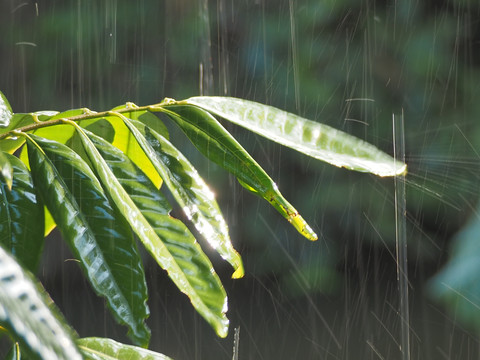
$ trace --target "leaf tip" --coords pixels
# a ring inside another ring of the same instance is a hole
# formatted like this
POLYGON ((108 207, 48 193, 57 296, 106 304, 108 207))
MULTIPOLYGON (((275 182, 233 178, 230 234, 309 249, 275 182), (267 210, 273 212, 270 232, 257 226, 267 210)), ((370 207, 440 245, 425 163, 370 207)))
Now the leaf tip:
POLYGON ((244 269, 242 264, 241 266, 237 267, 233 274, 231 275, 232 279, 238 279, 243 277, 244 275, 244 269))
POLYGON ((304 219, 297 213, 291 218, 287 220, 297 229, 298 233, 299 232, 306 238, 311 241, 315 241, 319 239, 317 235, 304 219))
POLYGON ((407 173, 407 165, 405 164, 403 164, 397 171, 395 175, 400 176, 405 176, 407 173))
POLYGON ((302 230, 302 235, 306 237, 307 239, 311 241, 315 241, 318 240, 318 236, 312 229, 309 225, 305 223, 305 225, 303 229, 302 230))
POLYGON ((229 324, 229 320, 225 317, 222 320, 220 325, 216 327, 216 332, 219 337, 223 338, 227 337, 228 333, 229 324))

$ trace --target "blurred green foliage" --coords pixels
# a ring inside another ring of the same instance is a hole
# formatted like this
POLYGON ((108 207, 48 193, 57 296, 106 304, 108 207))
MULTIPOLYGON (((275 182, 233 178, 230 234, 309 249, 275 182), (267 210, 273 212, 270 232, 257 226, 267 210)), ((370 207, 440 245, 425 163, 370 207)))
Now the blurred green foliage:
MULTIPOLYGON (((12 0, 0 3, 0 86, 16 111, 75 107, 108 108, 128 100, 141 104, 158 102, 165 96, 184 98, 199 94, 236 96, 270 104, 342 129, 374 144, 392 154, 392 113, 404 113, 407 160, 410 171, 407 179, 408 237, 412 268, 434 273, 446 258, 451 237, 463 226, 480 194, 480 164, 477 150, 480 143, 480 102, 479 1, 470 0, 408 1, 304 0, 295 1, 231 0, 208 1, 209 11, 201 6, 206 2, 140 0, 135 2, 57 1, 18 4, 12 0), (210 74, 214 82, 204 81, 210 74)), ((245 255, 248 270, 258 275, 275 273, 283 289, 291 289, 292 294, 317 291, 334 291, 341 280, 330 275, 336 270, 347 272, 365 263, 362 254, 383 253, 391 263, 395 244, 392 182, 317 164, 239 130, 234 130, 235 135, 274 178, 287 197, 298 200, 294 205, 313 223, 320 234, 318 244, 300 244, 290 240, 291 234, 273 212, 263 211, 258 216, 256 209, 261 206, 254 197, 238 193, 239 185, 212 166, 205 175, 219 188, 229 188, 233 198, 218 198, 229 218, 233 237, 245 255), (272 237, 280 246, 268 246, 272 237), (240 227, 243 222, 253 226, 240 227), (279 224, 270 229, 267 224, 279 224)))

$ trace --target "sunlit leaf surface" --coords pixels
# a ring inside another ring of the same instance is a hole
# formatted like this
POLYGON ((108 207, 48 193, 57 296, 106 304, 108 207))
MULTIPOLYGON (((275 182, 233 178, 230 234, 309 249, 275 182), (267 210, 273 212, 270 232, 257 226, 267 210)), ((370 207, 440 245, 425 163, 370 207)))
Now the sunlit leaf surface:
POLYGON ((107 338, 95 338, 83 338, 77 340, 77 344, 83 355, 85 360, 114 360, 112 359, 121 360, 170 360, 170 358, 162 354, 141 348, 123 344, 107 338))
MULTIPOLYGON (((57 141, 62 144, 66 144, 73 135, 74 131, 73 127, 66 125, 62 124, 58 124, 51 127, 46 127, 37 129, 31 132, 29 132, 38 136, 57 141)), ((47 118, 43 116, 39 119, 43 121, 61 119, 85 114, 85 109, 73 109, 60 113, 56 113, 51 116, 47 118)))
POLYGON ((193 106, 178 106, 174 105, 167 108, 172 111, 167 113, 182 129, 192 142, 205 156, 236 176, 247 189, 268 201, 304 236, 311 240, 316 240, 317 236, 296 210, 282 195, 273 181, 260 166, 234 138, 213 116, 201 109, 193 106))
MULTIPOLYGON (((16 113, 18 114, 14 114, 9 123, 5 128, 0 127, 0 134, 3 134, 21 127, 33 124, 34 122, 32 114, 16 113)), ((25 137, 20 137, 14 136, 0 140, 0 150, 13 154, 15 151, 25 143, 25 137)))
POLYGON ((120 323, 129 327, 129 335, 137 344, 148 345, 150 333, 144 322, 149 313, 146 305, 147 293, 142 263, 131 234, 123 219, 111 205, 104 194, 100 184, 86 163, 75 153, 67 147, 54 141, 31 135, 35 142, 28 140, 28 150, 34 181, 54 219, 76 257, 80 260, 92 286, 98 294, 105 297, 113 314, 120 323))
POLYGON ((8 101, 2 92, 0 92, 0 127, 7 127, 10 123, 13 113, 10 105, 8 101))
MULTIPOLYGON (((78 132, 81 138, 90 161, 110 197, 130 224, 140 240, 152 256, 163 269, 167 270, 170 277, 181 291, 188 295, 195 309, 212 325, 219 336, 226 337, 228 330, 228 320, 225 315, 227 308, 227 299, 220 282, 215 281, 211 283, 206 283, 205 279, 194 276, 189 278, 182 267, 188 263, 188 253, 183 252, 186 260, 181 266, 172 254, 169 248, 159 235, 170 236, 176 232, 185 235, 184 227, 179 229, 175 221, 167 221, 167 217, 161 217, 163 210, 155 209, 153 213, 148 208, 151 203, 143 209, 144 203, 151 200, 138 198, 134 200, 123 187, 121 182, 112 171, 91 140, 93 136, 78 128, 78 132), (163 232, 157 234, 157 228, 161 228, 163 232)), ((115 159, 119 151, 106 142, 96 141, 106 159, 115 159)), ((178 240, 175 236, 172 240, 172 246, 176 246, 177 255, 184 251, 182 241, 189 241, 184 239, 178 240), (178 244, 173 244, 176 240, 178 244)), ((193 271, 192 275, 199 273, 198 266, 193 258, 188 269, 193 271)), ((135 193, 137 185, 135 181, 126 187, 131 186, 135 193)), ((128 168, 118 170, 119 175, 128 168)), ((114 166, 122 166, 122 161, 114 166)), ((209 266, 209 272, 213 272, 213 268, 209 266)), ((124 183, 133 180, 126 178, 124 183)), ((188 251, 192 250, 191 246, 188 251)))
POLYGON ((33 281, 4 249, 0 247, 0 324, 5 327, 23 344, 34 354, 42 359, 80 360, 82 358, 68 331, 60 321, 58 314, 53 314, 47 305, 47 297, 42 293, 42 289, 33 281))
MULTIPOLYGON (((183 223, 169 215, 171 208, 164 196, 151 182, 141 170, 122 152, 96 136, 89 134, 90 138, 102 156, 117 179, 154 230, 182 271, 185 278, 205 305, 215 313, 221 314, 225 311, 226 295, 219 278, 213 270, 213 266, 202 250, 194 237, 183 223)), ((211 316, 207 314, 207 320, 211 316)))
POLYGON ((231 263, 235 270, 233 277, 242 277, 244 273, 243 266, 240 255, 233 248, 228 231, 228 227, 225 221, 212 192, 195 169, 180 151, 179 151, 166 139, 141 123, 124 118, 127 125, 132 132, 142 148, 148 156, 178 203, 182 208, 188 219, 192 221, 196 228, 212 247, 220 253, 222 257, 231 263))
POLYGON ((43 204, 39 203, 30 173, 22 162, 15 156, 8 154, 4 154, 8 159, 12 166, 14 175, 12 187, 10 188, 3 182, 0 181, 0 243, 13 254, 22 265, 32 272, 35 272, 40 258, 44 240, 43 236, 44 230, 44 218, 43 204))
POLYGON ((198 106, 225 119, 276 142, 289 147, 310 156, 337 166, 363 172, 369 172, 381 176, 390 176, 399 175, 406 172, 406 165, 397 161, 374 146, 360 139, 336 129, 269 106, 241 99, 222 97, 194 97, 181 102, 198 106))
POLYGON ((130 103, 126 103, 128 104, 115 107, 112 111, 131 109, 131 111, 123 111, 121 114, 130 119, 139 121, 143 123, 164 137, 169 139, 169 135, 168 130, 162 120, 153 113, 149 111, 143 110, 135 110, 135 105, 130 103))
MULTIPOLYGON (((153 166, 151 162, 140 147, 132 134, 121 119, 116 116, 109 116, 105 118, 113 128, 113 132, 111 132, 114 136, 111 141, 105 136, 110 133, 101 132, 91 128, 92 127, 87 127, 88 130, 106 139, 128 156, 150 179, 154 183, 157 188, 161 188, 162 180, 158 173, 153 166)), ((135 118, 140 118, 148 120, 153 116, 159 124, 160 121, 154 114, 144 111, 134 111, 126 113, 131 115, 135 118)), ((165 126, 164 125, 159 127, 167 133, 165 126)), ((117 108, 125 109, 125 106, 121 106, 117 108)), ((80 125, 84 126, 83 121, 80 125)))
POLYGON ((8 157, 8 153, 4 153, 3 151, 0 151, 0 174, 2 178, 1 181, 5 183, 10 190, 12 186, 13 176, 13 169, 8 157))

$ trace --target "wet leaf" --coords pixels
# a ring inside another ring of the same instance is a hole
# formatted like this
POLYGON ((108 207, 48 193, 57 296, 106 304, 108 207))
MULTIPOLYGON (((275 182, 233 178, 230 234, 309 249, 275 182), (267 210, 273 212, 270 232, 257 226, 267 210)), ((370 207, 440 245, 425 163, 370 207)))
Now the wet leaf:
MULTIPOLYGON (((0 134, 4 134, 8 132, 24 126, 30 125, 34 123, 34 120, 32 114, 17 113, 13 115, 9 124, 6 128, 0 127, 0 134)), ((25 142, 25 137, 20 137, 15 136, 11 137, 5 138, 0 141, 0 150, 13 154, 16 150, 20 148, 25 142)))
MULTIPOLYGON (((14 114, 8 126, 4 128, 0 127, 0 134, 4 134, 13 130, 30 125, 34 124, 36 120, 41 121, 45 121, 50 119, 59 113, 55 111, 39 111, 34 113, 18 113, 14 114)), ((12 154, 18 149, 25 143, 25 137, 12 136, 11 137, 5 138, 0 141, 0 149, 11 154, 12 154)), ((45 131, 52 131, 56 132, 55 127, 45 131)))
POLYGON ((10 123, 12 116, 13 118, 13 113, 10 105, 7 99, 4 94, 0 91, 0 127, 7 127, 10 123))
POLYGON ((124 118, 125 122, 140 145, 148 156, 187 217, 194 225, 199 232, 218 253, 234 267, 235 271, 232 277, 237 278, 244 276, 243 264, 240 256, 233 247, 230 238, 227 225, 215 199, 214 195, 195 169, 180 151, 175 148, 169 141, 143 124, 135 121, 124 118))
MULTIPOLYGON (((123 153, 103 140, 91 134, 87 134, 121 185, 155 231, 158 237, 163 243, 183 273, 186 281, 193 287, 204 304, 215 313, 223 313, 226 301, 226 295, 219 278, 214 271, 211 263, 204 253, 194 237, 182 222, 169 216, 171 208, 164 196, 151 182, 141 170, 123 153)), ((155 257, 157 253, 151 255, 155 257)))
MULTIPOLYGON (((194 263, 199 257, 188 259, 188 253, 193 247, 185 246, 181 241, 189 242, 190 240, 182 238, 185 233, 184 228, 178 228, 178 222, 168 220, 165 210, 154 206, 145 194, 135 199, 123 188, 122 183, 128 188, 128 181, 134 193, 137 188, 141 189, 143 185, 129 179, 121 180, 115 175, 126 174, 131 170, 123 169, 117 169, 118 173, 114 174, 100 153, 100 150, 106 159, 115 159, 119 153, 107 143, 95 138, 78 127, 77 129, 91 163, 101 182, 105 185, 105 189, 120 211, 125 217, 140 240, 152 256, 163 269, 167 270, 168 274, 179 289, 189 297, 195 309, 212 325, 219 336, 226 337, 228 330, 228 320, 225 315, 227 308, 227 300, 223 289, 217 278, 212 282, 201 269, 204 265, 194 263), (187 268, 194 273, 188 275, 184 272, 187 268), (172 240, 165 238, 178 233, 172 240), (96 149, 93 140, 98 145, 101 150, 96 149), (171 240, 172 247, 165 245, 171 240), (183 256, 184 264, 180 264, 183 256), (188 252, 181 254, 187 248, 188 252), (157 235, 159 229, 163 231, 157 235), (203 277, 196 277, 199 273, 203 277), (180 257, 174 257, 173 253, 180 257), (173 251, 174 246, 178 247, 173 251), (159 237, 163 235, 165 239, 159 237)), ((110 164, 111 168, 127 165, 132 163, 112 160, 110 164)), ((213 273, 213 268, 209 265, 208 272, 213 273)))
POLYGON ((80 360, 82 357, 73 341, 69 332, 58 314, 54 314, 48 306, 48 298, 40 287, 4 249, 0 247, 0 324, 8 329, 11 334, 35 355, 43 359, 49 359, 80 360))
POLYGON ((12 166, 14 177, 11 189, 4 183, 0 181, 0 243, 13 254, 22 265, 32 272, 36 271, 38 263, 40 259, 44 241, 44 219, 43 204, 39 202, 32 180, 30 173, 23 163, 13 155, 5 154, 12 166))
MULTIPOLYGON (((139 146, 137 142, 122 120, 115 116, 109 116, 105 118, 113 126, 115 135, 113 141, 110 142, 128 156, 136 165, 140 167, 155 185, 159 189, 163 181, 153 166, 151 162, 139 146)), ((104 138, 106 138, 103 134, 96 131, 93 129, 89 128, 87 129, 104 138)))
POLYGON ((85 162, 69 148, 57 142, 30 135, 31 139, 27 143, 33 179, 45 203, 75 256, 79 259, 92 286, 99 295, 105 297, 112 312, 118 322, 129 327, 129 336, 138 344, 145 346, 149 343, 150 332, 144 321, 148 316, 149 312, 146 304, 147 296, 146 284, 141 260, 135 245, 132 234, 124 220, 108 201, 98 180, 85 162))
POLYGON ((170 358, 164 355, 152 351, 137 347, 126 345, 107 338, 96 338, 93 337, 87 338, 78 339, 77 342, 79 348, 84 356, 85 360, 111 360, 115 359, 120 360, 170 360, 170 358))
POLYGON ((316 240, 317 236, 296 210, 282 195, 273 181, 260 166, 223 126, 210 114, 199 108, 192 106, 174 106, 167 107, 170 112, 166 112, 182 129, 195 146, 208 158, 224 168, 238 178, 241 184, 250 191, 270 202, 302 235, 311 240, 316 240))
POLYGON ((13 169, 8 157, 8 153, 4 153, 3 151, 0 151, 0 171, 1 181, 5 183, 6 184, 8 189, 11 189, 13 180, 13 169))
POLYGON ((131 111, 121 111, 122 115, 130 119, 139 121, 143 123, 167 139, 169 139, 169 135, 168 130, 162 120, 153 113, 149 111, 143 110, 135 110, 135 105, 130 103, 126 103, 128 104, 115 107, 112 111, 116 111, 120 110, 131 109, 131 111))
MULTIPOLYGON (((58 124, 56 125, 37 129, 30 132, 31 133, 41 137, 49 139, 54 140, 62 144, 66 144, 73 135, 75 130, 70 126, 63 124, 58 124)), ((64 112, 56 113, 51 116, 47 118, 39 118, 43 121, 61 119, 85 114, 85 109, 73 109, 64 112)))
POLYGON ((56 228, 56 224, 51 214, 45 206, 44 209, 44 237, 46 237, 56 228))
POLYGON ((192 104, 276 142, 289 147, 312 157, 329 163, 336 166, 363 172, 369 172, 381 176, 392 176, 406 173, 406 165, 394 159, 374 146, 360 139, 336 129, 269 106, 246 100, 224 97, 193 97, 179 103, 192 104))

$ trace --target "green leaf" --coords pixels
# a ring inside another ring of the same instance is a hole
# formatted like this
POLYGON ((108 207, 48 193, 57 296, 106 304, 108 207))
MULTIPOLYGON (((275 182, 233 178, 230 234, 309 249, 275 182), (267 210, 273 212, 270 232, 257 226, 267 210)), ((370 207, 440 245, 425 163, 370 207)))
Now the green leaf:
MULTIPOLYGON (((84 145, 85 150, 96 173, 111 198, 130 224, 140 240, 152 256, 163 269, 167 270, 168 274, 179 289, 189 297, 194 307, 214 328, 219 336, 226 337, 228 329, 228 320, 225 315, 227 308, 227 299, 219 280, 206 286, 218 284, 209 288, 205 288, 205 280, 196 276, 199 272, 194 266, 199 266, 192 261, 194 272, 190 277, 186 274, 177 260, 172 254, 166 244, 167 239, 161 239, 157 233, 158 227, 162 226, 160 221, 164 220, 166 231, 179 232, 184 231, 175 229, 176 221, 168 222, 166 217, 162 218, 155 214, 147 214, 151 211, 139 207, 155 205, 148 203, 148 195, 143 195, 144 200, 134 200, 123 187, 119 178, 124 177, 119 174, 124 171, 129 172, 125 169, 119 169, 117 175, 113 173, 108 164, 103 158, 92 141, 97 144, 112 167, 118 167, 122 168, 123 160, 114 165, 116 157, 119 153, 113 146, 96 138, 91 134, 87 135, 85 131, 77 127, 78 132, 84 145), (151 220, 158 217, 160 225, 151 220), (135 201, 142 203, 137 206, 135 201)), ((137 187, 141 189, 140 184, 134 181, 130 186, 135 192, 137 187)), ((178 240, 178 252, 182 251, 182 242, 178 240)), ((209 266, 209 272, 213 273, 213 268, 209 266)), ((157 213, 162 214, 162 210, 156 210, 157 213)), ((132 180, 125 179, 123 184, 132 180)), ((172 240, 177 242, 177 237, 172 240)))
MULTIPOLYGON (((226 295, 219 278, 214 271, 210 261, 186 226, 180 220, 172 218, 169 214, 171 208, 164 196, 151 182, 141 170, 123 153, 103 140, 89 133, 90 139, 106 162, 116 178, 154 230, 158 237, 163 243, 184 275, 186 280, 195 290, 204 304, 214 312, 221 314, 224 310, 226 295)), ((151 255, 156 256, 156 252, 151 255)))
POLYGON ((153 130, 160 134, 167 139, 169 139, 169 135, 168 130, 164 123, 156 115, 149 111, 143 110, 136 110, 137 106, 132 103, 127 103, 127 104, 115 107, 112 111, 117 112, 120 110, 131 109, 131 111, 122 111, 122 115, 130 119, 139 121, 143 123, 153 130))
POLYGON ((129 336, 138 344, 145 346, 149 343, 150 332, 144 321, 149 313, 146 303, 147 293, 142 263, 134 242, 132 234, 124 220, 109 203, 98 180, 85 162, 69 148, 57 142, 30 135, 27 142, 31 168, 34 181, 54 219, 75 256, 80 260, 92 286, 99 295, 105 297, 111 310, 117 321, 129 327, 129 336))
POLYGON ((11 189, 13 180, 13 169, 11 164, 7 157, 8 153, 4 153, 3 151, 0 151, 0 174, 8 188, 9 189, 11 189))
POLYGON ((35 191, 30 173, 23 163, 19 159, 12 155, 8 154, 4 154, 12 166, 14 176, 11 189, 4 183, 0 181, 0 243, 13 254, 22 265, 32 272, 35 272, 40 259, 44 241, 44 209, 43 205, 39 200, 35 191))
MULTIPOLYGON (((32 114, 17 113, 13 115, 10 122, 6 128, 0 127, 0 134, 4 134, 8 132, 24 126, 30 125, 34 123, 34 119, 32 114)), ((0 141, 0 150, 7 152, 12 154, 25 143, 25 137, 12 136, 11 137, 5 138, 0 141)))
POLYGON ((58 314, 54 313, 47 305, 49 301, 47 295, 8 253, 0 246, 0 324, 8 329, 30 352, 43 359, 55 360, 59 359, 72 360, 83 359, 73 341, 69 332, 58 314))
POLYGON ((51 214, 45 206, 44 211, 44 233, 44 237, 47 237, 56 226, 56 224, 51 214))
POLYGON ((168 106, 167 114, 179 125, 192 142, 205 156, 236 176, 242 185, 250 191, 263 198, 273 205, 302 235, 311 240, 316 240, 317 236, 297 211, 282 195, 273 181, 260 166, 223 126, 211 115, 198 107, 188 106, 168 106))
MULTIPOLYGON (((136 140, 123 122, 115 116, 107 116, 105 119, 112 125, 115 135, 113 141, 108 141, 111 143, 129 157, 136 165, 140 167, 155 185, 159 189, 163 181, 153 166, 151 162, 139 146, 136 140)), ((87 129, 99 136, 108 140, 106 136, 103 133, 89 127, 87 129)), ((82 128, 85 128, 82 123, 82 128)))
POLYGON ((84 356, 85 360, 111 360, 115 359, 120 360, 170 360, 170 358, 162 354, 141 348, 122 344, 110 339, 102 338, 96 338, 93 337, 89 338, 77 339, 77 344, 84 356))
POLYGON ((1 91, 0 93, 0 127, 7 127, 10 123, 12 116, 13 118, 13 113, 10 105, 7 99, 1 91))
MULTIPOLYGON (((72 137, 75 132, 72 126, 64 124, 56 124, 58 125, 39 128, 34 130, 29 133, 58 142, 62 144, 66 144, 72 137)), ((74 109, 63 112, 53 114, 49 117, 40 117, 40 120, 44 121, 61 119, 80 115, 84 115, 87 111, 84 109, 74 109)), ((92 119, 94 120, 89 120, 89 124, 93 122, 98 121, 98 119, 92 119)))
POLYGON ((193 97, 178 103, 195 105, 219 116, 229 121, 276 142, 289 147, 312 157, 329 163, 336 166, 363 172, 369 172, 381 176, 391 176, 400 175, 406 172, 406 165, 394 159, 374 146, 360 139, 336 129, 263 104, 240 99, 224 97, 193 97))
MULTIPOLYGON (((57 114, 59 112, 51 111, 41 111, 33 113, 18 113, 14 114, 10 121, 8 125, 4 128, 0 126, 0 134, 4 134, 13 130, 23 127, 31 125, 38 121, 44 121, 48 120, 57 114)), ((11 154, 12 154, 18 149, 25 143, 25 138, 14 135, 9 137, 5 138, 0 141, 0 149, 11 154)))
POLYGON ((195 169, 180 151, 175 148, 169 141, 140 122, 129 120, 123 117, 123 119, 143 150, 147 155, 178 203, 182 208, 187 217, 194 225, 199 232, 218 253, 235 268, 232 278, 241 278, 244 274, 243 264, 240 256, 233 247, 230 238, 227 225, 211 191, 195 169))
POLYGON ((480 272, 480 244, 479 240, 480 228, 480 220, 479 216, 480 206, 480 202, 473 216, 469 221, 465 227, 457 234, 453 240, 452 254, 446 266, 430 281, 429 288, 431 295, 446 304, 451 312, 455 314, 455 317, 467 324, 473 326, 480 332, 480 314, 479 310, 480 300, 480 283, 477 276, 480 272))

